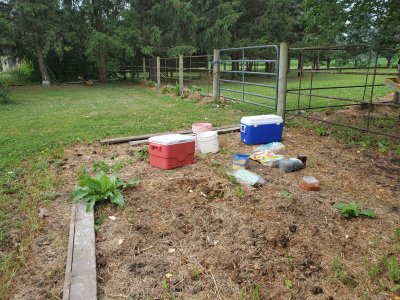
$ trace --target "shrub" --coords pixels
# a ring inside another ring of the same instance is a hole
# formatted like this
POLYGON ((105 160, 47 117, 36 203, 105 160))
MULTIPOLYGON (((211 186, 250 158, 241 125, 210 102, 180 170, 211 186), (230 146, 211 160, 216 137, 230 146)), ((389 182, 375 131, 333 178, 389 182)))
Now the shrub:
POLYGON ((0 104, 6 104, 10 102, 10 89, 8 85, 4 81, 0 79, 0 104))

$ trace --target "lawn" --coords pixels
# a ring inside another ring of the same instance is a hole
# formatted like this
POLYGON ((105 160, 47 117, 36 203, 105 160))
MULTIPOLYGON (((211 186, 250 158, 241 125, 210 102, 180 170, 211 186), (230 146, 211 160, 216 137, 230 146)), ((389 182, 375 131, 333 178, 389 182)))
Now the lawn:
POLYGON ((72 86, 63 85, 44 89, 37 87, 26 87, 14 88, 12 92, 12 104, 0 107, 2 117, 0 121, 0 169, 10 171, 21 160, 33 154, 67 144, 82 142, 91 142, 103 138, 159 132, 184 128, 190 128, 192 123, 204 121, 211 122, 216 126, 234 123, 239 121, 241 115, 237 113, 242 106, 216 107, 197 105, 190 101, 168 96, 159 97, 156 91, 136 85, 98 85, 94 87, 72 86))

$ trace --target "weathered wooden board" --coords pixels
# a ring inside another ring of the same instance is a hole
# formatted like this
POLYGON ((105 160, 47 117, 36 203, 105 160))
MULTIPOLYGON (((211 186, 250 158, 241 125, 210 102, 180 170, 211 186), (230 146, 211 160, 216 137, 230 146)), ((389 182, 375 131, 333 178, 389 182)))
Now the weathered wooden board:
POLYGON ((85 205, 81 202, 74 204, 72 213, 68 251, 67 258, 63 296, 63 300, 97 300, 96 266, 95 245, 94 220, 94 216, 93 212, 85 212, 85 205))
MULTIPOLYGON (((232 126, 232 127, 220 129, 214 128, 215 132, 216 131, 220 134, 229 133, 227 132, 232 132, 240 130, 240 126, 232 126)), ((134 140, 129 142, 129 145, 134 146, 136 146, 140 145, 147 144, 149 140, 150 139, 146 138, 144 139, 138 140, 134 140)), ((190 132, 186 134, 192 134, 192 131, 190 131, 190 132)))
POLYGON ((385 83, 386 87, 387 86, 394 91, 398 93, 400 93, 400 79, 394 78, 386 78, 385 83))
MULTIPOLYGON (((182 134, 188 134, 192 133, 192 132, 191 128, 190 130, 184 130, 172 132, 167 132, 150 134, 134 136, 123 137, 115 138, 104 139, 100 141, 103 144, 109 144, 126 143, 132 141, 146 140, 151 137, 161 135, 177 133, 182 134)), ((234 127, 238 127, 238 125, 234 124, 236 125, 229 125, 217 127, 213 129, 217 131, 219 130, 228 129, 234 127)))

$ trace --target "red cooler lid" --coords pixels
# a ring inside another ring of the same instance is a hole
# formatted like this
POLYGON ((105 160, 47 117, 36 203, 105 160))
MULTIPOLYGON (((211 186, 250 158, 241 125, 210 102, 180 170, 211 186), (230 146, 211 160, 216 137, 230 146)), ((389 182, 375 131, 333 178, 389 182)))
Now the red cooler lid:
POLYGON ((190 135, 176 134, 168 134, 170 135, 165 135, 157 136, 149 138, 149 142, 150 142, 163 145, 172 145, 182 143, 193 142, 195 141, 195 137, 190 135))

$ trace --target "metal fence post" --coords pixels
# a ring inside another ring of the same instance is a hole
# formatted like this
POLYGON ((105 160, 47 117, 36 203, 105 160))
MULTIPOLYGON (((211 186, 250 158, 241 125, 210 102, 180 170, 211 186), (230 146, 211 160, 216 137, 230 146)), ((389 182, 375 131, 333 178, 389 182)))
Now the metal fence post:
POLYGON ((286 107, 286 97, 288 66, 288 43, 286 42, 282 42, 281 44, 280 42, 279 69, 278 94, 277 105, 277 114, 282 117, 284 118, 286 107))
POLYGON ((160 58, 158 55, 156 58, 156 65, 157 63, 156 69, 157 73, 156 71, 157 77, 157 86, 159 87, 161 86, 161 82, 160 67, 160 58))
POLYGON ((183 56, 181 53, 179 56, 179 91, 181 96, 183 94, 184 84, 184 71, 183 60, 183 56))
POLYGON ((144 57, 142 58, 143 72, 143 79, 146 80, 146 73, 147 75, 146 68, 146 61, 144 57))
POLYGON ((219 97, 219 89, 220 69, 220 50, 218 49, 214 49, 213 62, 213 100, 217 100, 219 97))

